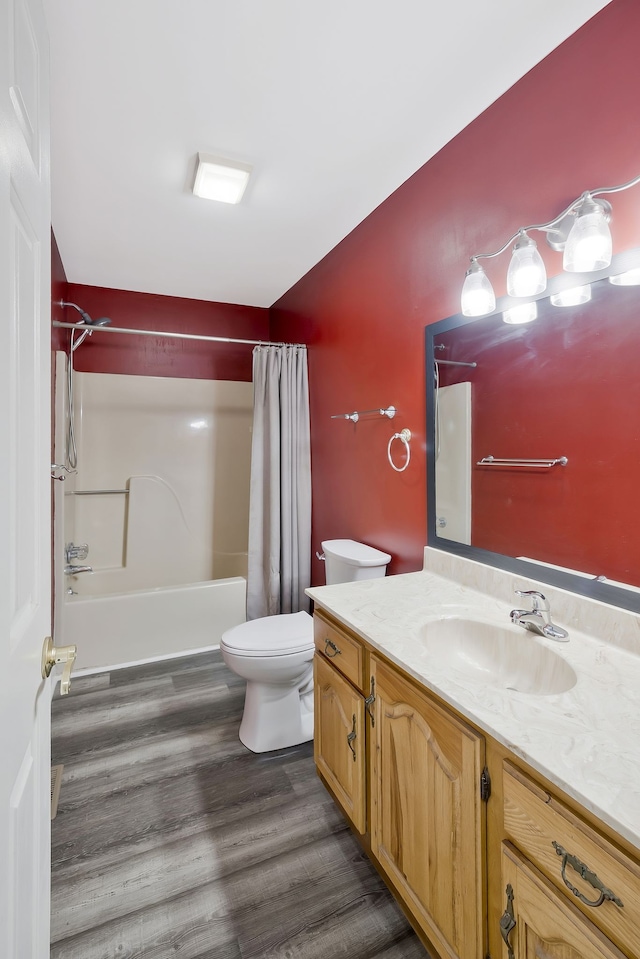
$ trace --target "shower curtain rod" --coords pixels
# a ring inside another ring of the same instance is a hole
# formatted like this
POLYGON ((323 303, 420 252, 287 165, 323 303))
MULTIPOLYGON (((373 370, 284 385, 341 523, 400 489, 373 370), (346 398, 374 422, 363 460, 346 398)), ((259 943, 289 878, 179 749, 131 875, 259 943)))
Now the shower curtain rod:
POLYGON ((241 344, 263 346, 293 346, 307 349, 306 344, 297 344, 259 340, 192 334, 175 332, 144 330, 106 326, 86 326, 81 323, 69 323, 53 320, 51 325, 55 328, 73 329, 77 330, 81 328, 93 332, 102 332, 132 334, 148 336, 175 338, 233 344, 241 344))

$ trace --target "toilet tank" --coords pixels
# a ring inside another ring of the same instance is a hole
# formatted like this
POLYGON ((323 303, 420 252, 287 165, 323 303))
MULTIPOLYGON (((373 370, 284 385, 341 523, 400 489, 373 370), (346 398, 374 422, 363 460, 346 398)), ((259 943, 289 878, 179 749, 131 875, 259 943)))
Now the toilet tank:
POLYGON ((386 568, 391 559, 390 555, 367 545, 348 539, 336 539, 322 542, 326 568, 325 572, 327 585, 365 580, 384 577, 386 573, 386 568))

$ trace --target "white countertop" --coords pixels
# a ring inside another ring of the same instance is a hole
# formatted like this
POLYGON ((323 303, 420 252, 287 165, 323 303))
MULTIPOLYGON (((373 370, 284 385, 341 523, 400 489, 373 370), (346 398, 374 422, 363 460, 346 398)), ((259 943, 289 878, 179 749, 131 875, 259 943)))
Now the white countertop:
POLYGON ((489 735, 504 745, 640 849, 640 655, 583 633, 553 614, 553 621, 569 630, 570 641, 562 644, 527 632, 509 622, 509 611, 521 602, 508 603, 434 573, 422 571, 355 583, 311 588, 306 592, 314 601, 489 735), (565 693, 550 695, 529 694, 470 679, 442 663, 422 646, 419 631, 424 622, 457 614, 499 624, 513 631, 514 644, 523 636, 549 647, 571 665, 577 674, 577 683, 565 693))

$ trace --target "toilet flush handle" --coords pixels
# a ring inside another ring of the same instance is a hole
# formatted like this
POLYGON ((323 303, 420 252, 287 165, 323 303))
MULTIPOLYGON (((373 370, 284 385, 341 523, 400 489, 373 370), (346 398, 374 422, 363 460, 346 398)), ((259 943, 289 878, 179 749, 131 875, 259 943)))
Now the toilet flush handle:
POLYGON ((316 551, 316 556, 319 561, 325 561, 325 556, 324 552, 322 553, 318 553, 320 552, 316 551))

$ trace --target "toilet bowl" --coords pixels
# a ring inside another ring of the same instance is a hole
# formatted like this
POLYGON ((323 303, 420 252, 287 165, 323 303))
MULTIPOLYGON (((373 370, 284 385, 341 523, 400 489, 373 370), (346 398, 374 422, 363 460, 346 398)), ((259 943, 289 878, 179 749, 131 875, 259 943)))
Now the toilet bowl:
MULTIPOLYGON (((228 668, 246 681, 245 705, 239 732, 240 741, 252 751, 258 753, 280 749, 306 742, 313 738, 313 668, 314 642, 312 617, 306 611, 265 617, 241 624, 225 632, 220 643, 222 657, 228 668)), ((382 577, 391 558, 388 554, 351 540, 331 540, 321 543, 326 561, 326 585, 382 577)))
POLYGON ((246 680, 245 706, 239 732, 240 741, 255 753, 275 750, 305 742, 313 739, 313 664, 314 646, 312 617, 306 611, 257 619, 237 626, 223 634, 220 645, 223 660, 232 671, 246 680))

